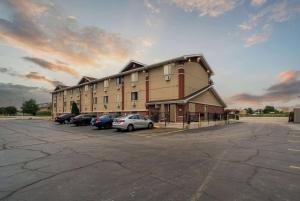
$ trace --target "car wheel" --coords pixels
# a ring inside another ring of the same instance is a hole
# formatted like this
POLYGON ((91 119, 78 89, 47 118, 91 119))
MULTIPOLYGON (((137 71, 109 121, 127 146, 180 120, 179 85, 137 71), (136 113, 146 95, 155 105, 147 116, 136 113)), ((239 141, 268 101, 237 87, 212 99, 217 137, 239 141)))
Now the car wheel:
POLYGON ((119 132, 123 131, 121 129, 117 129, 118 133, 119 132))
POLYGON ((153 127, 153 123, 149 123, 148 126, 149 129, 152 129, 153 127))
POLYGON ((127 130, 128 131, 130 132, 134 130, 134 129, 133 125, 129 124, 131 125, 128 125, 127 130))

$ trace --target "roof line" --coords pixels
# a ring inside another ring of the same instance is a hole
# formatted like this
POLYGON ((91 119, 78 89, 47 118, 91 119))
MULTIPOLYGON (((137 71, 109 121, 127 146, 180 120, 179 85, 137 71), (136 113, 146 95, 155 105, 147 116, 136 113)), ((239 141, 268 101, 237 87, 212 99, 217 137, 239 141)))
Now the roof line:
MULTIPOLYGON (((164 64, 188 59, 194 57, 199 57, 204 60, 205 69, 206 67, 213 76, 214 72, 213 71, 207 62, 203 54, 191 54, 189 55, 185 55, 178 57, 177 57, 160 62, 144 66, 140 68, 134 69, 128 71, 122 72, 108 76, 104 77, 91 81, 87 83, 79 84, 65 88, 63 89, 70 89, 79 87, 87 84, 91 84, 108 79, 124 75, 129 74, 133 72, 141 71, 150 69, 164 64)), ((128 62, 126 66, 132 61, 137 62, 134 60, 130 60, 130 62, 128 62)), ((61 91, 59 90, 58 90, 54 92, 61 91)), ((144 63, 143 65, 145 65, 144 63)))

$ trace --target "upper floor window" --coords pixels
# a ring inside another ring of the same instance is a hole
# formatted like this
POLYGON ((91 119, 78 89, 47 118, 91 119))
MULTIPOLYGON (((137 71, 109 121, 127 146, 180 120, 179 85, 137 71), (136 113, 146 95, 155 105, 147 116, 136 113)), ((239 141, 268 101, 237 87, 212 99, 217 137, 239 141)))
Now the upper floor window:
POLYGON ((97 83, 93 84, 93 90, 95 91, 97 88, 97 84, 95 84, 97 83))
POLYGON ((65 97, 67 95, 67 91, 65 89, 64 94, 65 97))
POLYGON ((104 88, 108 88, 109 86, 109 80, 104 80, 104 88))
POLYGON ((69 89, 69 94, 72 95, 73 93, 73 89, 71 89, 70 91, 69 89))
POLYGON ((164 67, 164 79, 167 81, 171 79, 171 77, 172 65, 170 64, 166 65, 164 67))
POLYGON ((134 72, 136 73, 132 73, 131 76, 131 81, 133 82, 137 82, 138 80, 138 72, 134 72))
POLYGON ((89 86, 87 85, 86 84, 84 90, 87 91, 88 91, 89 86))
POLYGON ((117 86, 121 85, 122 81, 121 77, 117 77, 116 80, 116 86, 117 86))

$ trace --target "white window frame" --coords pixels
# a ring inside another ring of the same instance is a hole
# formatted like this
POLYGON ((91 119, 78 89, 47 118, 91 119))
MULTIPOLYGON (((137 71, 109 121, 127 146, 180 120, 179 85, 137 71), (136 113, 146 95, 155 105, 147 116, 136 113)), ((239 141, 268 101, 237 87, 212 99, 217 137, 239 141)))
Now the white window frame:
POLYGON ((103 102, 104 104, 108 104, 109 100, 109 97, 107 96, 103 96, 103 102), (106 97, 107 97, 107 98, 106 99, 106 97))

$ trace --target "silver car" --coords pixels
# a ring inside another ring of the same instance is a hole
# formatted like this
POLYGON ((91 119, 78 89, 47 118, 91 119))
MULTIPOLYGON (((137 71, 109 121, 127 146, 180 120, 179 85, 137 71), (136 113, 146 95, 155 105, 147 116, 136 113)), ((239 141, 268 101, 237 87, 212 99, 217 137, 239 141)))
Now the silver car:
POLYGON ((120 130, 123 130, 132 131, 136 129, 148 128, 151 129, 153 128, 153 122, 149 119, 148 119, 141 115, 137 114, 132 114, 130 115, 129 115, 114 119, 113 124, 113 128, 120 130))

